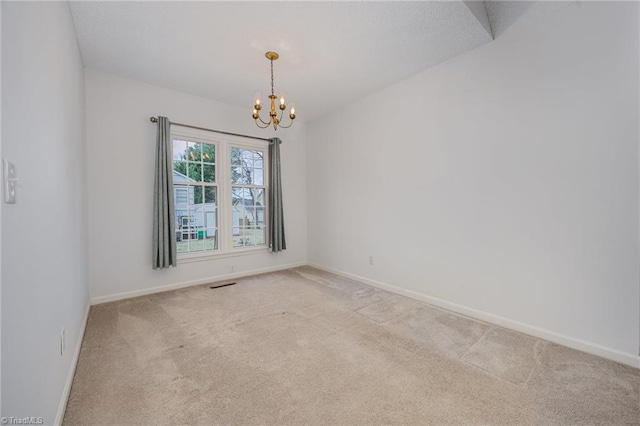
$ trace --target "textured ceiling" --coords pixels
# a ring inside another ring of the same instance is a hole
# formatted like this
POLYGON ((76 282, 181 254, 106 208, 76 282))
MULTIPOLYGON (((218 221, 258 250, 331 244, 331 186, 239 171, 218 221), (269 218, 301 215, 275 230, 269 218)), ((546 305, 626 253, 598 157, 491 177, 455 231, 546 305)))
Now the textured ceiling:
POLYGON ((521 25, 525 25, 561 8, 572 5, 579 5, 580 1, 564 1, 556 0, 554 1, 486 1, 486 13, 491 26, 494 37, 498 38, 509 28, 514 24, 521 25))
POLYGON ((367 95, 461 53, 491 41, 490 33, 463 2, 122 2, 71 2, 71 9, 85 66, 191 93, 250 109, 255 91, 261 91, 263 98, 269 93, 269 61, 263 57, 267 49, 280 52, 280 59, 274 62, 275 90, 282 90, 296 104, 300 120, 311 120, 326 114, 332 109, 367 95))

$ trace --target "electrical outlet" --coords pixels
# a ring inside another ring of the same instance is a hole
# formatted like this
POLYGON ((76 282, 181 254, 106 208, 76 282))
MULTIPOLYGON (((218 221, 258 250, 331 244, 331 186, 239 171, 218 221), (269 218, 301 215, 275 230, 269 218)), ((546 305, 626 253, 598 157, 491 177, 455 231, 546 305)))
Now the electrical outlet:
POLYGON ((374 261, 373 256, 369 256, 369 263, 370 265, 374 265, 374 261))
POLYGON ((60 355, 63 356, 66 348, 65 334, 65 330, 63 327, 60 334, 60 355))

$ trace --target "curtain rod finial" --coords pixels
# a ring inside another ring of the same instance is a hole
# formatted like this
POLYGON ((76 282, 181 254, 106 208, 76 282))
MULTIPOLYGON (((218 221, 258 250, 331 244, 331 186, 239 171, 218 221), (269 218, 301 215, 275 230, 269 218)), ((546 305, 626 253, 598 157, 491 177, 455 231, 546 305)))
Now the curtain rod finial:
POLYGON ((150 117, 150 121, 153 123, 157 123, 158 121, 157 117, 150 117))

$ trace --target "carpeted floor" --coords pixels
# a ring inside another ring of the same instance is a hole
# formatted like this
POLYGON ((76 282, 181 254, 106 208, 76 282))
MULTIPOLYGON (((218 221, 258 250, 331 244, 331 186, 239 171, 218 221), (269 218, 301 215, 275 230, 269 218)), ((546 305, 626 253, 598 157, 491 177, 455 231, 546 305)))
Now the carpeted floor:
POLYGON ((265 424, 270 425, 341 424, 640 424, 640 370, 622 365, 461 316, 308 267, 239 279, 235 285, 211 290, 208 285, 194 287, 92 307, 66 413, 63 424, 265 424))

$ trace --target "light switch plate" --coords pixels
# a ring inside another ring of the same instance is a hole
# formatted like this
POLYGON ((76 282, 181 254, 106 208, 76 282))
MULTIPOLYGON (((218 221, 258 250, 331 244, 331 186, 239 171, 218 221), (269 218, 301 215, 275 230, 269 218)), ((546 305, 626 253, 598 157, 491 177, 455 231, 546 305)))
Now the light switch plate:
POLYGON ((15 191, 17 178, 16 177, 15 168, 14 164, 3 158, 3 176, 4 202, 8 204, 15 204, 15 191))

